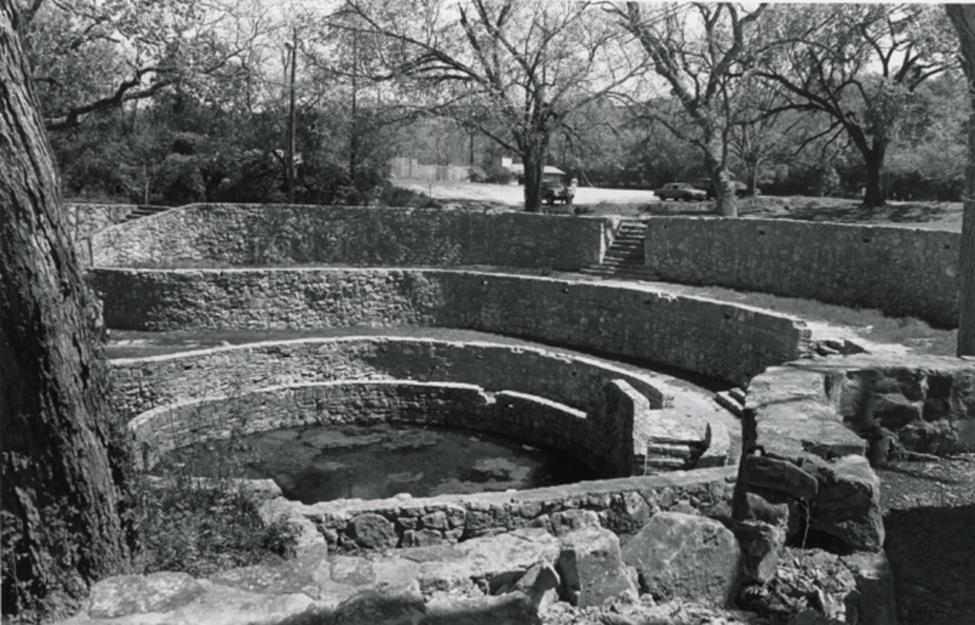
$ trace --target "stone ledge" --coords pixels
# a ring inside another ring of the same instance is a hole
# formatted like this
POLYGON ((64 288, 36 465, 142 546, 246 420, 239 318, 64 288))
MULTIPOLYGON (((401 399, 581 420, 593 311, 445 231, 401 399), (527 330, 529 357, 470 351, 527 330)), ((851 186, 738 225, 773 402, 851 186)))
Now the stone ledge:
POLYGON ((680 295, 649 286, 446 269, 277 268, 257 269, 234 268, 209 270, 100 268, 92 269, 95 285, 104 299, 105 325, 118 329, 243 329, 424 326, 454 327, 503 334, 618 357, 651 362, 742 383, 766 367, 809 355, 811 334, 802 321, 769 311, 706 298, 680 295))

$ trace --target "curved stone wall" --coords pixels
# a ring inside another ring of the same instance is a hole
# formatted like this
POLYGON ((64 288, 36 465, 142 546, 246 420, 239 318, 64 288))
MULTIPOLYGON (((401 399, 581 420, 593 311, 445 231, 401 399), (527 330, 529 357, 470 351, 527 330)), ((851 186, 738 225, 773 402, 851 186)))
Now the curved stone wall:
POLYGON ((730 219, 691 217, 655 217, 648 220, 644 244, 646 264, 662 280, 691 284, 713 285, 806 298, 848 306, 876 308, 890 315, 914 316, 944 327, 957 327, 959 292, 958 272, 960 233, 873 225, 869 226, 773 219, 730 219))
POLYGON ((740 383, 766 367, 798 358, 808 353, 810 333, 800 320, 758 309, 695 297, 679 296, 644 286, 478 272, 425 269, 278 268, 271 269, 151 270, 97 268, 92 271, 95 285, 103 297, 105 323, 110 328, 130 330, 276 328, 306 329, 359 326, 435 326, 471 329, 530 339, 616 357, 639 359, 740 383))
POLYGON ((94 265, 121 266, 242 266, 322 264, 366 265, 486 265, 576 270, 601 261, 606 239, 612 233, 613 218, 561 216, 518 213, 491 214, 448 210, 322 206, 195 204, 109 228, 93 237, 94 265))
POLYGON ((556 399, 575 408, 588 411, 598 405, 601 388, 613 378, 622 379, 647 397, 652 408, 674 405, 674 395, 683 406, 694 400, 689 386, 660 373, 641 373, 594 358, 532 346, 482 342, 458 342, 436 339, 387 336, 348 336, 248 343, 148 357, 111 360, 114 393, 125 415, 132 415, 163 403, 216 395, 229 395, 254 388, 336 380, 407 379, 428 382, 454 382, 475 384, 490 390, 510 390, 556 399))
POLYGON ((128 423, 141 449, 143 466, 150 467, 167 451, 208 439, 226 438, 233 432, 244 434, 306 425, 403 423, 460 428, 493 433, 571 454, 608 477, 632 475, 644 460, 647 443, 639 435, 639 424, 651 418, 648 401, 624 383, 612 383, 607 390, 605 406, 587 413, 541 397, 508 391, 489 393, 477 385, 396 380, 338 381, 257 389, 238 396, 191 400, 165 405, 142 413, 128 423))

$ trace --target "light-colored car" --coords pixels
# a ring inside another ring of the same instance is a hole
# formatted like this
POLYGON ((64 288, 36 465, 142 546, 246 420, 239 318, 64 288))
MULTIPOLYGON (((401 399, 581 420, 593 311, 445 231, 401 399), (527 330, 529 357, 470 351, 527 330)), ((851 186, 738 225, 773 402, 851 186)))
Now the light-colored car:
POLYGON ((702 201, 707 199, 707 191, 695 187, 689 183, 678 182, 666 183, 661 189, 655 191, 661 200, 673 200, 702 201))

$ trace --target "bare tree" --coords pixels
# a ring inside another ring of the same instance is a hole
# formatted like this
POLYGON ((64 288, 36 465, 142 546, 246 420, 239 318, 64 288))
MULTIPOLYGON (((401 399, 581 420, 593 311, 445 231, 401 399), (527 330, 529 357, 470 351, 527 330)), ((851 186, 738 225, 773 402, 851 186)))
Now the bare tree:
POLYGON ((759 54, 762 62, 757 74, 777 88, 786 100, 782 108, 823 113, 830 118, 828 133, 845 133, 862 156, 866 171, 864 205, 870 207, 882 206, 886 200, 883 177, 885 158, 900 119, 917 87, 926 80, 947 70, 954 62, 953 54, 943 38, 942 11, 923 5, 855 4, 784 6, 771 12, 769 42, 759 54))
POLYGON ((656 74, 665 80, 680 106, 680 112, 687 115, 692 123, 685 127, 674 122, 671 113, 651 108, 651 114, 678 136, 701 149, 716 197, 716 210, 726 216, 737 216, 733 179, 728 169, 730 139, 734 124, 736 84, 747 72, 748 60, 746 41, 753 25, 765 8, 762 4, 749 12, 731 3, 678 5, 669 4, 648 6, 630 1, 624 9, 618 9, 625 27, 636 36, 651 61, 656 74))
POLYGON ((205 77, 233 80, 238 78, 242 68, 241 59, 266 27, 259 10, 242 0, 123 0, 107 3, 96 0, 31 0, 24 12, 27 19, 20 27, 44 108, 45 124, 50 131, 74 127, 92 113, 121 107, 125 103, 151 98, 166 88, 191 83, 205 77))
POLYGON ((54 167, 20 39, 13 0, 0 0, 0 136, 3 146, 0 150, 0 296, 0 430, 2 434, 2 502, 3 613, 42 616, 72 609, 93 580, 120 570, 128 556, 120 512, 125 455, 109 419, 103 386, 105 378, 101 361, 96 352, 89 295, 63 221, 58 177, 54 167))
POLYGON ((387 76, 402 79, 415 106, 457 118, 523 159, 525 177, 525 211, 539 211, 542 201, 541 178, 553 132, 569 123, 572 112, 618 89, 640 72, 641 62, 632 60, 628 47, 631 37, 616 27, 599 5, 589 2, 565 3, 506 0, 467 0, 456 4, 438 0, 421 0, 408 6, 388 0, 348 0, 347 7, 365 33, 381 36, 387 43, 387 76))
POLYGON ((968 126, 968 160, 967 164, 960 260, 961 293, 959 327, 957 351, 958 355, 975 355, 975 5, 946 5, 945 9, 957 33, 960 43, 964 70, 968 79, 971 107, 968 126))

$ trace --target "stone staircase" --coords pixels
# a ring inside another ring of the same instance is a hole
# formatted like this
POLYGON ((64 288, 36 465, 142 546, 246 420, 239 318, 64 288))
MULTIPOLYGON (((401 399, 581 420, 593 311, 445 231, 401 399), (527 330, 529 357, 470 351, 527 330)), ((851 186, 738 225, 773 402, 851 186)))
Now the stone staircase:
POLYGON ((144 217, 149 216, 169 210, 174 207, 164 206, 142 205, 137 205, 124 219, 126 222, 135 220, 144 217))
POLYGON ((743 388, 734 387, 727 390, 717 392, 714 396, 715 401, 724 408, 739 418, 743 415, 746 399, 746 392, 743 388))
POLYGON ((653 272, 644 265, 645 260, 643 248, 646 224, 638 220, 623 220, 620 225, 615 238, 606 253, 602 262, 583 269, 582 273, 591 276, 606 279, 641 280, 651 280, 655 279, 653 272))

